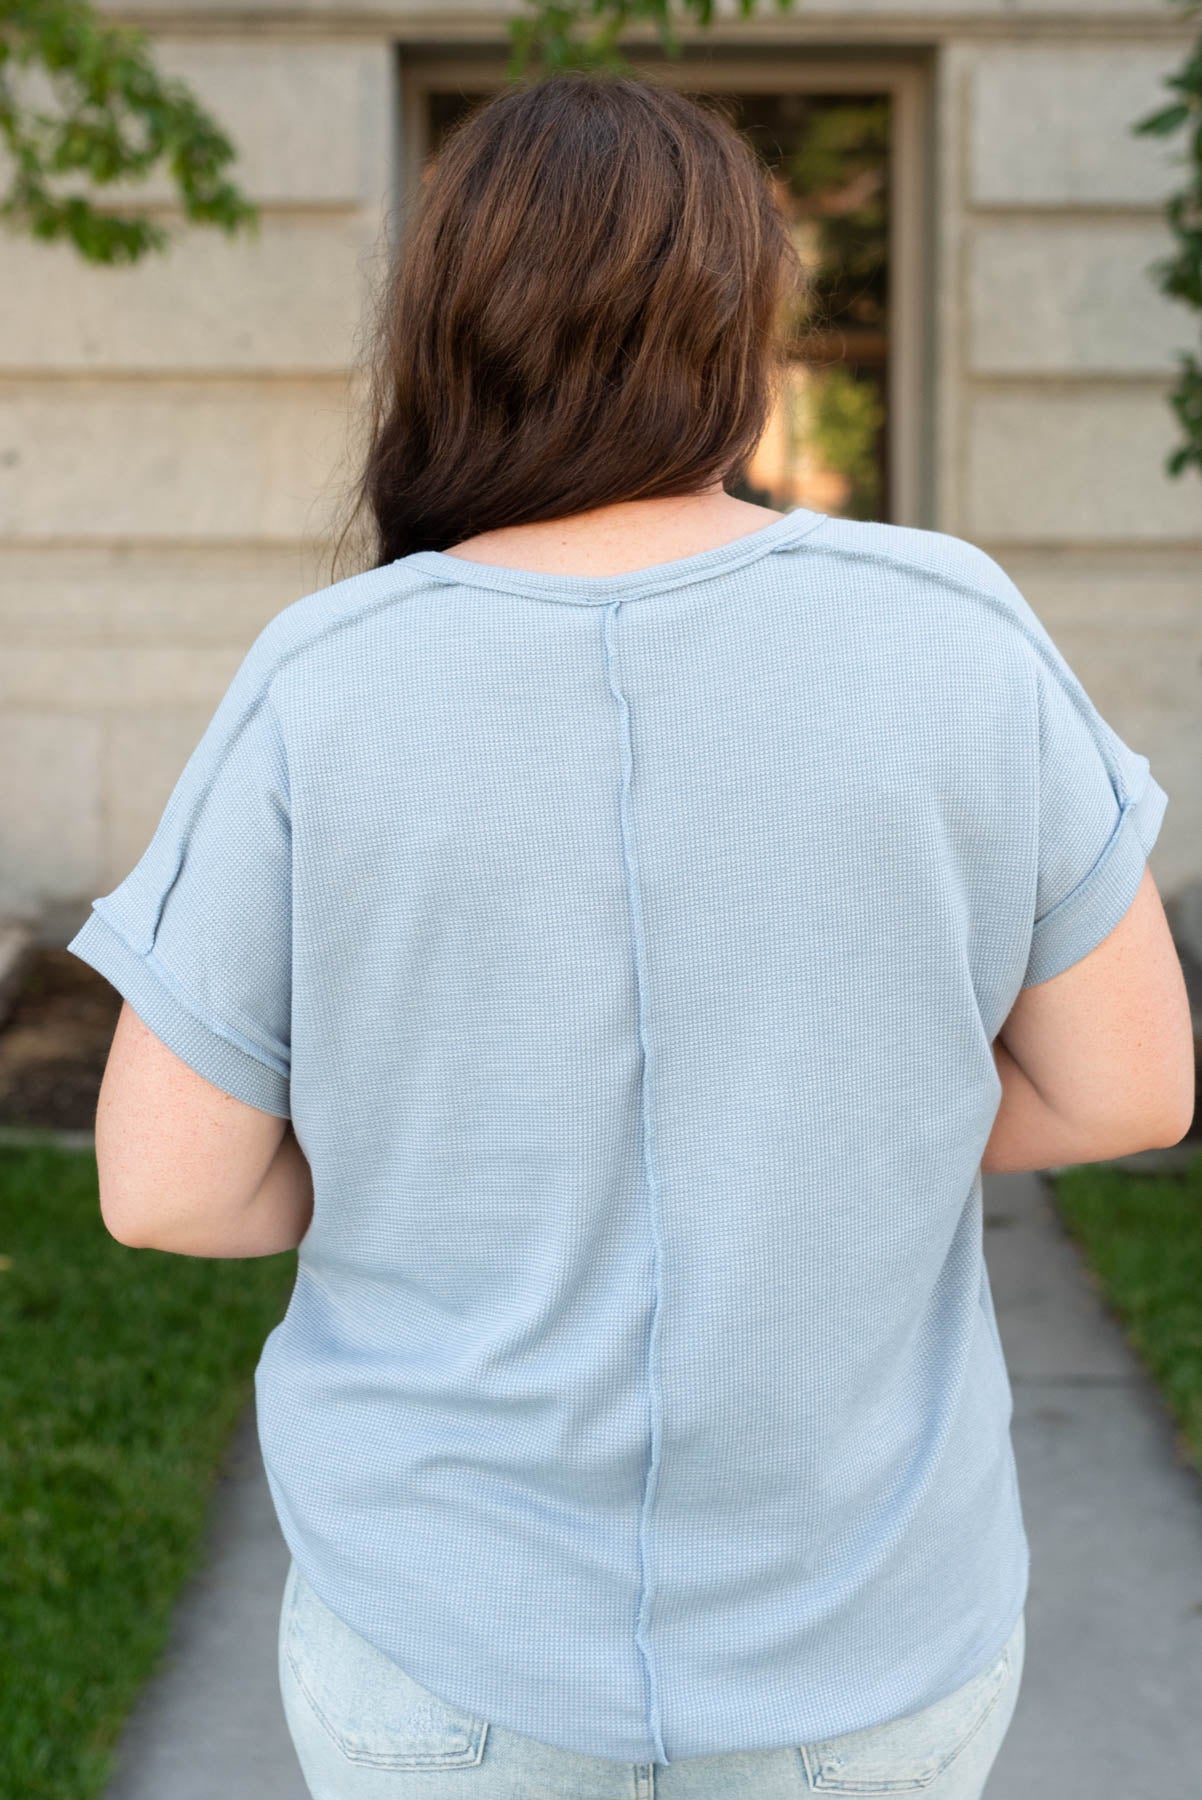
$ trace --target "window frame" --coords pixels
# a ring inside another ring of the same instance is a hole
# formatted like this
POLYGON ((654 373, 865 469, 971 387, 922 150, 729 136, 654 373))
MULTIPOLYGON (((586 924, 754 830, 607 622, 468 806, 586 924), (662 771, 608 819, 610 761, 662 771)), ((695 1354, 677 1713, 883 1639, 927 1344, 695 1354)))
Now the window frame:
MULTIPOLYGON (((632 71, 689 91, 823 93, 860 90, 887 93, 891 100, 888 359, 885 389, 887 411, 883 519, 899 525, 935 527, 934 454, 934 282, 932 276, 932 68, 928 55, 905 49, 864 54, 794 40, 773 45, 722 42, 716 38, 705 46, 688 45, 678 59, 623 50, 632 71)), ((398 46, 397 206, 393 224, 401 229, 419 189, 420 171, 430 151, 426 97, 431 90, 485 91, 503 86, 509 51, 473 45, 459 51, 411 40, 398 46)))

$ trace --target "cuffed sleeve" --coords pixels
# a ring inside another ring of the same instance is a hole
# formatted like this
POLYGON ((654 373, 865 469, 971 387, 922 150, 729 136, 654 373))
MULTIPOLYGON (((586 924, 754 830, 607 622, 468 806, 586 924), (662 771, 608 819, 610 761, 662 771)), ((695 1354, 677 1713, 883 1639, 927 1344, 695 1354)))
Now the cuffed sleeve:
POLYGON ((1099 713, 1064 660, 1056 652, 1038 665, 1039 754, 1038 861, 1036 911, 1023 987, 1049 980, 1083 958, 1116 927, 1132 904, 1164 816, 1169 796, 1152 775, 1148 759, 1125 743, 1099 713))
POLYGON ((112 983, 154 1033, 191 1067, 230 1095, 278 1116, 290 1117, 291 1023, 291 821, 286 753, 257 655, 243 664, 179 778, 147 850, 117 888, 93 901, 91 915, 67 947, 112 983))
POLYGON ((261 1109, 285 1118, 289 1117, 289 1066, 286 1058, 271 1057, 259 1046, 237 1039, 225 1024, 199 1016, 174 979, 150 952, 138 954, 96 907, 67 948, 103 975, 123 995, 147 1026, 188 1065, 224 1091, 261 1109))

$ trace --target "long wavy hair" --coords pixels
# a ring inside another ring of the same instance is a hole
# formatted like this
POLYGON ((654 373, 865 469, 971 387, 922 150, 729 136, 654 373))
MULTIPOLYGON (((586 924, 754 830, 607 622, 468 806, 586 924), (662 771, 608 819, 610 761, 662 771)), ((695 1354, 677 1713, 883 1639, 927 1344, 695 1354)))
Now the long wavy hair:
POLYGON ((366 515, 372 540, 359 559, 377 567, 424 548, 442 550, 487 529, 566 516, 633 498, 682 495, 741 480, 776 400, 792 303, 804 292, 805 276, 769 171, 716 103, 618 72, 559 70, 507 86, 460 119, 423 171, 421 189, 380 291, 369 359, 367 447, 342 535, 366 515))

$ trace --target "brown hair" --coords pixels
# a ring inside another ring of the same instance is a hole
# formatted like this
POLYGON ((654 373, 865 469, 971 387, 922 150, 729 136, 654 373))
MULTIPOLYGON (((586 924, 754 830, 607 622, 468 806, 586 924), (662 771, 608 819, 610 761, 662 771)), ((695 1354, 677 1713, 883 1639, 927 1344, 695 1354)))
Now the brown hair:
POLYGON ((351 518, 365 507, 374 523, 374 567, 421 549, 443 549, 487 529, 566 516, 630 498, 691 494, 715 482, 741 480, 774 403, 782 359, 785 310, 805 278, 770 177, 751 146, 714 104, 613 71, 559 70, 506 86, 459 121, 428 165, 412 219, 395 252, 382 296, 370 380, 370 435, 351 518))

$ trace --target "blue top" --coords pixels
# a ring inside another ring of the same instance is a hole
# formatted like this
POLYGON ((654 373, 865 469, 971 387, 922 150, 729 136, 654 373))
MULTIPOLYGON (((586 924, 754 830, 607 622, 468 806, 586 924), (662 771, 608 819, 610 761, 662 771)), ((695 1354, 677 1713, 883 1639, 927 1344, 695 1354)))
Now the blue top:
POLYGON ((1110 933, 1133 899, 1168 799, 1147 764, 1103 721, 1023 596, 989 555, 953 535, 795 510, 744 538, 664 564, 600 578, 507 570, 425 550, 296 600, 259 632, 184 769, 146 852, 71 942, 178 1055, 225 1092, 291 1120, 314 1174, 315 1204, 286 1318, 268 1335, 255 1376, 261 1446, 287 1548, 324 1602, 418 1682, 475 1716, 578 1753, 642 1762, 807 1744, 926 1707, 986 1667, 1024 1608, 1029 1564, 1010 1436, 1011 1395, 983 1259, 980 1161, 1001 1095, 991 1044, 1022 987, 1056 976, 1110 933))

